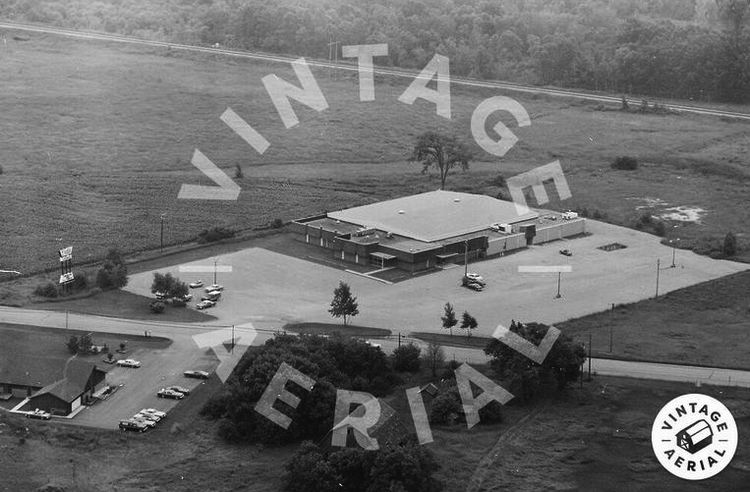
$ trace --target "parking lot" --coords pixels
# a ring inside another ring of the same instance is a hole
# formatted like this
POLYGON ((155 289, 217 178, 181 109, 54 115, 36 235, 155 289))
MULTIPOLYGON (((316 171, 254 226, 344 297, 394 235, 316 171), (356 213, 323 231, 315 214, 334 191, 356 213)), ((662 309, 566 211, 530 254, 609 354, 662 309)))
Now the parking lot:
POLYGON ((157 397, 157 393, 161 388, 176 385, 192 390, 204 383, 204 380, 183 377, 183 370, 193 369, 212 371, 217 361, 216 356, 208 350, 200 350, 194 345, 186 345, 187 341, 178 339, 166 349, 153 350, 139 349, 129 353, 126 357, 135 359, 141 362, 141 368, 114 367, 107 373, 107 384, 120 387, 117 391, 105 400, 86 408, 73 419, 74 423, 82 425, 116 429, 120 420, 126 420, 144 408, 153 408, 168 412, 180 401, 157 397))
MULTIPOLYGON (((353 320, 356 324, 386 328, 396 331, 440 331, 442 308, 445 302, 451 302, 459 313, 468 310, 480 322, 475 334, 489 336, 499 323, 508 324, 512 319, 553 323, 608 309, 612 303, 634 302, 655 295, 657 258, 661 260, 660 294, 746 269, 746 264, 715 260, 678 249, 676 268, 670 268, 673 249, 659 243, 660 238, 633 230, 594 221, 587 221, 588 236, 540 245, 511 255, 470 264, 470 269, 484 276, 488 286, 480 293, 459 286, 464 267, 459 266, 390 285, 337 269, 259 248, 254 248, 189 263, 194 266, 219 264, 232 267, 232 272, 218 274, 218 283, 227 286, 217 306, 207 310, 223 324, 251 323, 276 330, 289 321, 331 321, 328 311, 333 291, 340 279, 349 283, 358 299, 360 314, 353 320), (556 299, 557 273, 518 273, 518 267, 528 265, 571 265, 572 272, 562 274, 561 298, 556 299), (624 244, 626 248, 608 252, 597 248, 613 242, 624 244), (568 249, 573 253, 570 257, 559 254, 559 249, 568 249)), ((154 272, 145 272, 131 276, 127 289, 148 296, 154 272)), ((158 270, 163 273, 171 272, 185 282, 201 279, 207 284, 213 281, 212 274, 180 273, 177 266, 158 270)))

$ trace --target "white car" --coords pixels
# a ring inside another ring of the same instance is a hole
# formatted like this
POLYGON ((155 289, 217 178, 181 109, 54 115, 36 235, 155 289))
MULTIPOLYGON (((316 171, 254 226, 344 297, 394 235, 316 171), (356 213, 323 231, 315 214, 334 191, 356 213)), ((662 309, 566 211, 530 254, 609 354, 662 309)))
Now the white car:
POLYGON ((189 283, 189 287, 192 288, 199 288, 203 286, 203 284, 202 280, 197 280, 199 281, 189 283))
POLYGON ((215 301, 207 300, 203 300, 197 304, 196 307, 197 309, 202 310, 211 307, 215 306, 215 301))
POLYGON ((153 421, 154 423, 158 423, 161 419, 161 417, 143 412, 142 410, 141 412, 139 412, 132 417, 135 419, 140 419, 153 421))
POLYGON ((141 367, 141 362, 133 359, 123 359, 117 361, 117 365, 124 367, 137 368, 141 367))
POLYGON ((152 408, 144 408, 146 409, 142 409, 140 413, 151 415, 158 417, 162 419, 166 418, 167 414, 168 413, 152 408))
POLYGON ((192 301, 193 295, 189 293, 187 294, 180 299, 185 302, 189 302, 191 299, 192 301))
POLYGON ((476 273, 472 272, 468 272, 465 277, 471 281, 478 282, 483 282, 484 280, 482 276, 476 273))
POLYGON ((51 414, 47 412, 40 409, 35 409, 35 410, 26 414, 26 417, 32 419, 46 420, 50 420, 51 418, 51 414))
POLYGON ((209 293, 212 291, 223 291, 224 287, 224 286, 217 284, 213 284, 205 288, 205 290, 208 294, 209 293))
POLYGON ((199 370, 189 370, 184 372, 184 376, 189 378, 204 379, 208 379, 210 375, 208 372, 199 370))

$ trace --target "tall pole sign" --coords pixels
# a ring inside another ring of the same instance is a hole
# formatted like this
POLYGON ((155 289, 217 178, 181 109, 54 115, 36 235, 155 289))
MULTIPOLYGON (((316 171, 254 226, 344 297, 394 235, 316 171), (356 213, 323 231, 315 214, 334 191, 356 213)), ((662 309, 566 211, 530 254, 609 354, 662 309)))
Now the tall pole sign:
POLYGON ((70 283, 74 280, 74 276, 72 272, 72 246, 70 246, 59 250, 58 254, 59 254, 61 269, 61 274, 59 282, 66 290, 69 289, 70 283))

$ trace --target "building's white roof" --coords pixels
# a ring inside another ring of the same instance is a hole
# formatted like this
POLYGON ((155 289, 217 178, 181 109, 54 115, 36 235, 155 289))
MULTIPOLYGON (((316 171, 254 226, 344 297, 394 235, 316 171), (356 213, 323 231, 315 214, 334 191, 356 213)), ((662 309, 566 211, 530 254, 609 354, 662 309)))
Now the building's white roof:
POLYGON ((373 228, 425 242, 432 242, 483 230, 496 223, 510 224, 537 218, 539 213, 531 211, 518 216, 514 203, 496 199, 489 196, 438 190, 329 213, 328 217, 345 222, 357 224, 363 227, 373 228))

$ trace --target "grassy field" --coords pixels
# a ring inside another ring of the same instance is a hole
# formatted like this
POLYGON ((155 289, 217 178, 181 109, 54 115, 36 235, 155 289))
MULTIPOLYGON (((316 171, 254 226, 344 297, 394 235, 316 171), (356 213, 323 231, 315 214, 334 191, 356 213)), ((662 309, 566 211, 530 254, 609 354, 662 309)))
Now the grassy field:
MULTIPOLYGON (((429 129, 450 132, 471 143, 470 115, 480 101, 500 91, 455 89, 452 94, 453 120, 436 117, 433 104, 420 101, 411 106, 396 101, 409 81, 376 77, 376 102, 359 103, 357 79, 342 77, 334 79, 324 70, 313 70, 330 106, 321 113, 296 105, 301 124, 285 130, 259 79, 270 73, 295 81, 289 66, 227 59, 210 55, 178 55, 166 51, 35 35, 27 42, 11 41, 0 50, 3 112, 0 116, 3 206, 0 210, 4 245, 2 267, 28 271, 56 267, 56 249, 73 244, 76 261, 96 259, 111 245, 130 252, 158 246, 160 214, 165 213, 165 239, 168 244, 188 240, 202 230, 217 225, 246 228, 320 212, 437 188, 437 176, 422 176, 418 165, 405 163, 416 135, 429 129), (243 190, 237 202, 198 202, 176 199, 181 183, 213 184, 189 163, 196 147, 233 177, 235 164, 242 166, 244 177, 237 180, 243 190), (218 119, 229 105, 267 138, 272 145, 261 157, 218 119)), ((449 189, 498 194, 495 179, 499 172, 507 176, 560 159, 574 197, 553 207, 584 207, 602 210, 615 222, 629 223, 636 214, 649 210, 658 214, 675 205, 706 210, 699 223, 682 223, 669 231, 685 244, 692 238, 734 231, 746 242, 750 213, 743 205, 750 182, 744 156, 750 144, 748 125, 709 117, 641 115, 594 111, 591 104, 515 94, 532 116, 532 126, 515 130, 521 141, 501 160, 479 151, 471 172, 448 178, 449 189), (627 154, 639 157, 641 169, 631 172, 609 170, 612 157, 627 154)))
POLYGON ((618 357, 749 369, 750 365, 747 355, 747 339, 750 328, 750 303, 746 297, 750 284, 750 271, 736 274, 675 291, 657 298, 626 305, 619 305, 615 309, 568 321, 557 325, 565 333, 586 343, 591 332, 594 355, 609 355, 609 338, 611 329, 613 342, 611 355, 618 357))
MULTIPOLYGON (((694 391, 690 386, 628 379, 602 378, 585 384, 583 389, 572 388, 565 397, 528 407, 507 406, 503 424, 480 425, 469 431, 463 425, 432 427, 434 443, 426 445, 434 452, 441 467, 436 476, 445 483, 445 491, 540 490, 702 490, 708 484, 714 490, 731 490, 748 481, 748 441, 740 439, 736 457, 727 469, 707 483, 688 483, 672 476, 658 464, 651 449, 649 434, 652 421, 661 406, 677 395, 694 391)), ((9 452, 0 453, 0 466, 4 471, 3 484, 10 490, 33 490, 47 483, 61 484, 66 490, 91 491, 107 489, 169 491, 210 490, 280 491, 285 465, 295 448, 228 445, 217 439, 215 425, 197 416, 198 408, 215 388, 201 386, 200 390, 176 407, 164 425, 144 435, 85 429, 54 423, 31 421, 0 412, 0 445, 9 452)), ((750 432, 747 390, 702 388, 702 392, 718 397, 733 413, 742 436, 750 432)), ((399 412, 409 411, 401 392, 387 402, 399 412)), ((420 376, 407 382, 406 387, 427 379, 420 376)))

